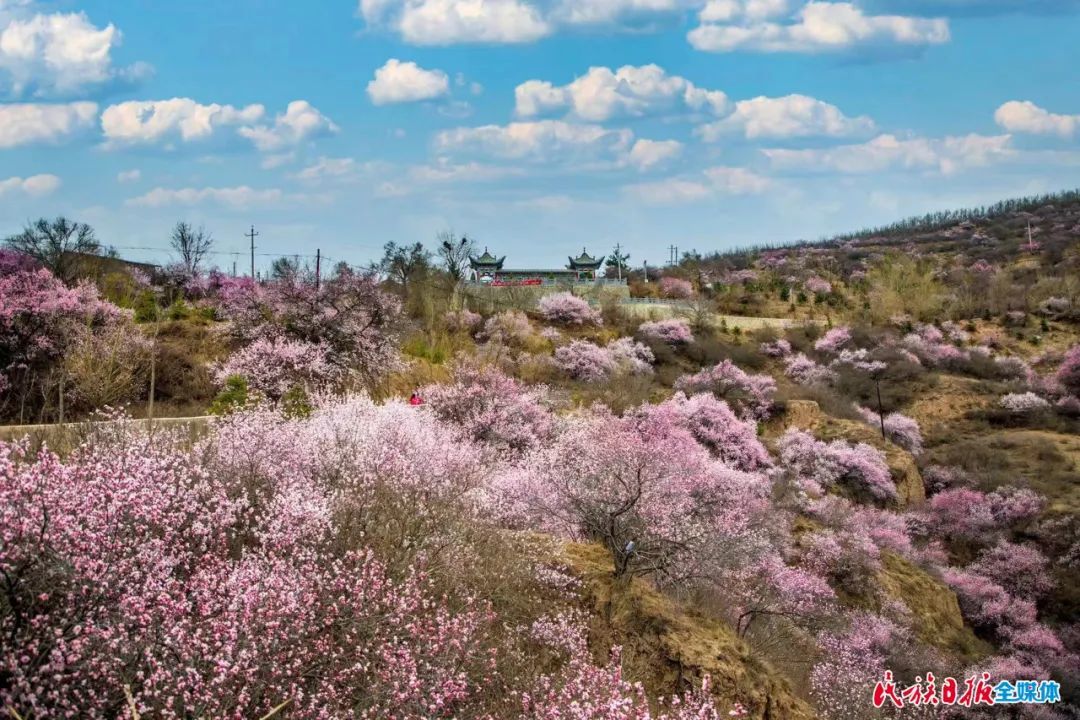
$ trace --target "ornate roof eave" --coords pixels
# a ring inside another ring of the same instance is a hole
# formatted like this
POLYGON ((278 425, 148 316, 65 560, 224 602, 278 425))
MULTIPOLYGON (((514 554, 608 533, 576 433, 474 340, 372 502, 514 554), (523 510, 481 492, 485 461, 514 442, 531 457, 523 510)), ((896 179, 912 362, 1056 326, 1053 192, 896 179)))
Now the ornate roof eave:
POLYGON ((498 258, 494 256, 485 248, 484 254, 479 257, 470 256, 469 259, 473 269, 481 267, 494 267, 501 270, 506 257, 498 258))
POLYGON ((591 270, 596 270, 602 265, 604 258, 595 259, 587 256, 576 258, 569 257, 569 263, 568 268, 574 270, 582 270, 586 269, 591 270))

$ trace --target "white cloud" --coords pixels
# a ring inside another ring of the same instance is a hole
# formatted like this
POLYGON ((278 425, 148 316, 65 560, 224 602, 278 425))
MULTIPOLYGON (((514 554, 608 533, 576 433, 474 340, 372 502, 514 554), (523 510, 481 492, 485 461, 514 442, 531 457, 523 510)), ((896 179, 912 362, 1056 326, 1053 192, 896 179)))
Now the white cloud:
POLYGON ((921 47, 947 42, 950 38, 948 23, 944 18, 925 18, 894 15, 867 15, 853 3, 813 1, 804 5, 789 24, 764 21, 737 8, 730 17, 725 17, 718 6, 711 3, 703 11, 701 25, 688 33, 688 41, 698 50, 717 52, 744 50, 767 52, 802 52, 809 53, 839 51, 860 47, 921 47), (732 20, 743 20, 731 25, 732 20))
POLYGON ((708 0, 698 17, 702 23, 725 23, 740 20, 761 21, 776 17, 782 17, 790 13, 791 0, 708 0))
POLYGON ((61 181, 59 177, 49 174, 38 174, 27 178, 13 177, 0 181, 0 196, 17 192, 33 197, 44 196, 52 193, 60 187, 61 181))
POLYGON ((334 158, 322 156, 316 162, 297 173, 296 178, 307 181, 316 181, 328 178, 341 178, 353 175, 357 169, 357 162, 351 158, 334 158))
MULTIPOLYGON (((149 66, 141 64, 120 71, 112 66, 111 52, 120 42, 120 32, 111 24, 103 28, 95 27, 84 13, 38 14, 24 17, 0 18, 0 79, 5 76, 13 94, 18 96, 28 92, 38 95, 71 94, 122 77, 135 77, 146 73, 149 66)), ((17 8, 29 3, 16 3, 17 8)))
POLYGON ((553 12, 554 17, 561 22, 572 25, 608 24, 623 20, 644 16, 677 12, 694 4, 685 0, 560 0, 553 12))
POLYGON ((845 116, 836 106, 808 96, 795 94, 776 98, 760 97, 737 102, 733 113, 724 119, 700 126, 696 131, 705 141, 714 142, 726 133, 743 133, 747 139, 762 138, 783 138, 817 136, 841 137, 871 132, 875 126, 870 118, 863 116, 852 118, 845 116))
POLYGON ((272 125, 263 125, 251 127, 242 127, 239 131, 240 135, 252 141, 259 150, 266 152, 278 151, 284 148, 298 145, 308 139, 338 132, 339 128, 328 118, 322 114, 308 102, 303 100, 296 100, 289 104, 285 113, 277 115, 272 125))
POLYGON ((769 179, 744 168, 719 166, 705 169, 699 177, 675 177, 653 182, 631 184, 623 190, 642 202, 658 205, 669 205, 695 202, 719 195, 743 195, 760 194, 770 187, 769 179))
POLYGON ((242 209, 257 206, 275 205, 298 196, 287 196, 279 189, 255 189, 245 186, 235 187, 216 187, 169 189, 160 187, 154 189, 141 196, 129 199, 126 204, 133 206, 158 208, 175 205, 192 206, 210 202, 236 209, 242 209))
POLYGON ((131 169, 133 170, 121 171, 117 176, 117 181, 120 183, 130 183, 139 181, 141 178, 141 170, 137 169, 131 169))
POLYGON ((769 187, 770 181, 766 178, 744 168, 718 166, 706 169, 704 173, 715 190, 720 193, 737 195, 756 194, 763 192, 769 187))
POLYGON ((604 121, 617 116, 640 116, 662 112, 702 111, 718 115, 728 110, 727 96, 719 90, 706 90, 679 76, 667 74, 664 69, 654 64, 640 66, 623 66, 614 71, 606 67, 591 67, 585 75, 564 86, 555 86, 549 82, 534 79, 518 85, 515 91, 515 112, 521 117, 531 117, 557 110, 568 109, 577 117, 592 121, 604 121))
POLYGON ((1004 129, 1010 132, 1037 134, 1054 134, 1070 138, 1080 126, 1080 114, 1068 115, 1051 113, 1029 101, 1009 101, 1000 106, 994 114, 995 122, 1004 129))
POLYGON ((683 178, 669 178, 658 181, 631 185, 626 188, 627 193, 644 202, 659 205, 681 204, 697 201, 708 197, 712 190, 703 182, 699 180, 690 180, 683 178))
POLYGON ((179 139, 186 142, 209 138, 220 127, 241 125, 258 121, 265 113, 264 106, 256 104, 242 108, 217 104, 203 105, 189 98, 174 98, 169 100, 147 101, 129 101, 110 106, 101 114, 102 128, 108 147, 136 144, 155 143, 164 140, 179 139))
POLYGON ((964 136, 950 136, 938 139, 920 138, 901 139, 891 134, 883 134, 865 143, 848 145, 825 149, 790 150, 786 149, 767 149, 762 151, 776 168, 825 171, 853 174, 881 172, 893 169, 933 171, 948 174, 967 168, 984 166, 1013 154, 1009 135, 987 136, 972 134, 964 136))
POLYGON ((37 142, 55 142, 80 130, 92 126, 96 120, 98 106, 91 102, 78 102, 69 104, 0 104, 0 148, 9 148, 37 142))
POLYGON ((480 182, 486 182, 524 174, 520 168, 516 168, 475 162, 459 163, 454 163, 447 158, 437 158, 434 164, 414 167, 410 171, 409 175, 412 180, 419 183, 442 183, 453 182, 457 183, 480 182))
POLYGON ((385 25, 397 31, 407 43, 422 45, 445 45, 461 43, 516 43, 531 42, 550 34, 552 27, 535 6, 521 0, 360 0, 360 12, 369 26, 385 25))
POLYGON ((628 129, 612 130, 593 124, 573 124, 552 119, 532 122, 515 122, 504 126, 494 125, 446 130, 437 134, 434 141, 436 149, 443 152, 464 152, 473 151, 505 159, 551 160, 567 156, 579 159, 624 154, 629 150, 634 134, 628 129))
POLYGON ((295 151, 288 152, 265 154, 260 161, 260 168, 266 170, 270 170, 285 166, 295 161, 296 155, 295 151))
POLYGON ((449 79, 445 72, 438 70, 425 70, 413 62, 403 62, 397 59, 392 58, 375 71, 374 79, 367 84, 367 92, 374 104, 379 105, 430 100, 445 96, 449 93, 449 79))
POLYGON ((683 150, 683 144, 674 140, 657 141, 648 139, 640 139, 635 142, 630 151, 628 158, 629 163, 642 171, 647 170, 664 163, 679 156, 683 150))

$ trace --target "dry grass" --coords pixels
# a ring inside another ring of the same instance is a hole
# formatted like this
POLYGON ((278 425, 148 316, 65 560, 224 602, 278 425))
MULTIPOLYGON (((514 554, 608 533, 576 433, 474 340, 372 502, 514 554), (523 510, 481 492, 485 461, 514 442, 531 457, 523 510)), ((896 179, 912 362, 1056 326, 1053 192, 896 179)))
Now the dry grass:
POLYGON ((589 641, 600 656, 616 645, 622 645, 624 666, 629 679, 640 681, 653 696, 668 695, 684 690, 689 684, 698 685, 705 674, 709 676, 722 710, 735 702, 743 702, 753 717, 768 720, 802 720, 817 717, 813 709, 796 695, 786 680, 753 653, 726 624, 686 610, 643 580, 615 581, 609 556, 601 546, 571 543, 564 546, 563 555, 571 569, 584 580, 594 615, 589 641))
POLYGON ((1028 486, 1047 497, 1049 501, 1048 511, 1052 513, 1073 514, 1080 513, 1080 437, 1038 430, 1005 430, 994 433, 961 438, 934 448, 927 456, 927 463, 961 466, 978 480, 982 490, 991 490, 1002 485, 1028 486))
POLYGON ((972 630, 964 623, 955 593, 941 582, 910 562, 891 552, 883 552, 882 557, 882 569, 876 577, 876 583, 888 598, 902 601, 911 611, 914 630, 920 641, 953 655, 968 665, 992 653, 993 648, 975 636, 972 630))

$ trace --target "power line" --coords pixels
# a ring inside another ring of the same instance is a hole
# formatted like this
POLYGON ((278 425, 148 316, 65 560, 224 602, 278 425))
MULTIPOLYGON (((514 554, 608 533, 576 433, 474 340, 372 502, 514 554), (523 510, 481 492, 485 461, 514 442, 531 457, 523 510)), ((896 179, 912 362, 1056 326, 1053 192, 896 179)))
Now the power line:
MULTIPOLYGON (((153 251, 167 252, 171 249, 166 247, 136 246, 109 245, 108 247, 120 250, 130 250, 153 251)), ((255 257, 293 257, 310 258, 314 259, 318 255, 310 255, 290 253, 255 253, 255 257)), ((210 250, 205 254, 237 256, 241 253, 236 251, 216 251, 210 250)), ((330 259, 325 255, 321 255, 324 260, 330 259)))

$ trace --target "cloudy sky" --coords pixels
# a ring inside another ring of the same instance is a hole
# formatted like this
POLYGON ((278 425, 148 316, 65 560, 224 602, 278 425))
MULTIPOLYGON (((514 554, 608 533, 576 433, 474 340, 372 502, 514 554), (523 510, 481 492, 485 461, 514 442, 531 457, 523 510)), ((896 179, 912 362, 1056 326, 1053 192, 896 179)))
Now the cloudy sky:
POLYGON ((670 244, 703 251, 816 237, 925 211, 1080 186, 1080 0, 359 0, 57 0, 0 0, 0 237, 16 231, 30 218, 63 213, 94 225, 101 239, 131 258, 164 260, 169 227, 179 218, 206 225, 218 241, 217 261, 226 269, 245 246, 244 232, 255 223, 260 253, 309 254, 318 248, 334 259, 365 264, 387 240, 429 242, 441 228, 468 233, 518 265, 553 265, 583 246, 601 254, 620 242, 635 263, 664 261, 670 244))

